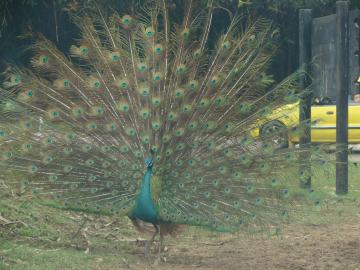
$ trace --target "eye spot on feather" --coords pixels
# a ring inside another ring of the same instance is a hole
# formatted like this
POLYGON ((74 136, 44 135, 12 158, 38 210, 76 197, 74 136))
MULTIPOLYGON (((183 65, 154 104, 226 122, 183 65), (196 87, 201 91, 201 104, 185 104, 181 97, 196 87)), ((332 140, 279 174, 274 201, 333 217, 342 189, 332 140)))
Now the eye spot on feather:
POLYGON ((289 190, 287 189, 282 189, 281 192, 282 197, 287 198, 289 195, 289 190))
POLYGON ((188 86, 189 90, 195 91, 197 90, 199 85, 198 81, 194 80, 192 80, 188 82, 188 86))
POLYGON ((28 168, 28 172, 30 173, 34 173, 38 172, 38 167, 35 165, 30 165, 28 168))
POLYGON ((66 79, 64 79, 63 81, 63 85, 66 89, 67 88, 70 86, 70 81, 66 79))
POLYGON ((0 130, 0 139, 6 138, 7 136, 7 132, 3 130, 0 130))
POLYGON ((125 27, 126 27, 130 26, 133 22, 133 18, 129 15, 124 15, 121 19, 121 21, 124 26, 125 27))
POLYGON ((146 37, 150 38, 154 36, 155 32, 155 31, 152 27, 148 27, 145 29, 145 33, 146 37))
POLYGON ((171 137, 171 135, 167 134, 165 135, 163 135, 162 140, 163 143, 166 143, 170 141, 171 137))
POLYGON ((172 149, 168 149, 165 151, 165 155, 168 157, 172 155, 171 154, 173 153, 173 150, 172 149))
POLYGON ((152 105, 156 107, 159 107, 161 103, 161 99, 157 97, 153 97, 152 100, 152 105))
POLYGON ((84 114, 84 110, 80 107, 77 107, 72 110, 74 116, 79 117, 83 115, 84 114))
POLYGON ((180 88, 179 87, 176 91, 175 89, 175 97, 178 98, 182 98, 184 95, 184 90, 180 88))
POLYGON ((141 111, 140 109, 139 115, 140 113, 141 118, 145 120, 149 117, 150 113, 149 109, 145 108, 144 107, 141 111))
POLYGON ((129 87, 129 81, 125 79, 124 79, 119 82, 119 86, 121 90, 127 90, 129 87))
POLYGON ((189 28, 185 28, 181 33, 181 38, 182 36, 185 40, 186 39, 190 36, 190 32, 189 28))
POLYGON ((96 162, 92 159, 90 159, 86 161, 85 164, 85 165, 90 167, 94 165, 95 163, 96 162))
POLYGON ((232 175, 232 177, 236 180, 240 180, 242 177, 242 173, 240 172, 234 172, 232 175))
POLYGON ((181 64, 176 67, 176 71, 178 74, 182 74, 186 72, 187 70, 187 66, 186 68, 185 64, 181 64))
POLYGON ((87 152, 89 152, 92 148, 93 147, 89 144, 86 144, 82 146, 82 151, 87 152))
POLYGON ((198 49, 194 51, 193 56, 195 59, 201 58, 199 57, 203 54, 202 53, 201 49, 198 49))
POLYGON ((34 146, 30 143, 26 143, 22 145, 24 146, 22 148, 27 151, 31 150, 33 147, 34 146))
POLYGON ((156 82, 160 82, 162 80, 162 76, 161 73, 157 72, 155 73, 154 73, 153 77, 153 81, 156 82))
POLYGON ((279 181, 275 178, 273 178, 272 180, 271 178, 271 183, 272 187, 276 187, 277 186, 279 181))
POLYGON ((195 166, 196 165, 196 161, 194 159, 190 159, 188 162, 189 165, 191 166, 195 166))
POLYGON ((43 158, 43 163, 46 165, 51 164, 49 163, 53 162, 54 158, 53 160, 53 157, 50 155, 47 156, 43 158))
POLYGON ((159 130, 161 128, 161 124, 160 121, 153 121, 152 124, 152 128, 155 130, 159 130))
POLYGON ((192 122, 188 124, 188 129, 191 131, 195 130, 197 127, 197 122, 192 122))
POLYGON ((39 58, 40 62, 43 64, 48 64, 49 60, 49 57, 46 55, 41 55, 39 58))
POLYGON ((185 131, 183 128, 179 128, 175 130, 175 135, 176 137, 180 137, 180 136, 184 135, 185 131))
POLYGON ((239 109, 240 113, 245 114, 251 113, 250 112, 252 109, 253 105, 248 102, 244 102, 239 104, 239 109))
POLYGON ((111 59, 112 59, 113 62, 116 62, 120 60, 120 57, 117 55, 113 55, 111 59))
POLYGON ((176 146, 176 150, 179 151, 186 149, 185 148, 185 143, 177 143, 176 146))
POLYGON ((219 84, 220 80, 218 76, 213 76, 210 80, 210 86, 213 88, 217 87, 219 84))
POLYGON ((17 74, 15 75, 11 75, 10 80, 14 85, 17 85, 21 83, 22 81, 21 75, 17 74))
POLYGON ((66 173, 68 173, 72 171, 73 169, 74 168, 70 165, 66 165, 63 167, 63 171, 66 173))
POLYGON ((130 105, 126 102, 120 102, 117 107, 119 110, 120 111, 126 113, 128 113, 130 108, 130 105))
POLYGON ((183 160, 179 159, 175 162, 177 166, 181 167, 183 164, 184 163, 183 160))
POLYGON ((56 182, 58 180, 58 176, 56 175, 50 175, 48 178, 50 182, 56 182))
POLYGON ((205 198, 210 198, 211 194, 209 191, 205 191, 203 194, 205 198))
POLYGON ((228 51, 231 46, 230 42, 228 41, 224 41, 226 42, 223 42, 221 47, 223 51, 228 51))
POLYGON ((192 149, 195 149, 199 147, 199 144, 196 142, 192 142, 194 143, 190 143, 192 144, 190 145, 192 149))
POLYGON ((163 52, 163 46, 160 44, 156 44, 154 47, 154 51, 156 55, 161 55, 163 52))
POLYGON ((138 71, 142 73, 146 71, 147 71, 148 67, 146 63, 142 62, 138 64, 137 67, 138 71))
POLYGON ((131 136, 131 137, 136 135, 136 132, 133 128, 129 127, 131 128, 126 128, 126 130, 125 130, 127 135, 131 136))
POLYGON ((218 107, 221 107, 225 105, 226 103, 226 98, 223 96, 220 96, 216 97, 215 101, 215 105, 218 107))
POLYGON ((87 129, 91 131, 96 130, 98 126, 97 125, 95 122, 91 122, 86 125, 87 129))
POLYGON ((250 185, 246 186, 246 192, 249 193, 253 193, 255 191, 255 187, 253 185, 250 185))
POLYGON ((211 161, 208 159, 206 159, 202 162, 205 167, 209 167, 211 165, 211 161))
POLYGON ((109 168, 111 165, 112 164, 108 161, 104 161, 102 164, 102 168, 109 168))
POLYGON ((199 107, 201 108, 205 108, 209 106, 208 105, 210 104, 210 101, 206 98, 202 98, 199 103, 199 107))
POLYGON ((191 112, 192 108, 193 107, 189 104, 185 104, 182 108, 182 112, 185 113, 191 112))
POLYGON ((214 209, 212 210, 217 210, 218 208, 218 204, 214 202, 210 204, 212 205, 210 206, 214 209))
POLYGON ((80 51, 83 57, 84 56, 88 56, 89 52, 89 48, 85 46, 80 46, 80 51))
POLYGON ((27 121, 23 123, 23 127, 26 129, 32 129, 33 128, 33 124, 31 122, 27 121))
POLYGON ((255 205, 259 206, 263 204, 263 200, 264 201, 262 197, 257 197, 255 201, 255 205))
POLYGON ((128 153, 129 151, 129 147, 128 147, 125 145, 120 147, 120 152, 123 153, 128 153))
POLYGON ((219 187, 220 182, 218 181, 220 180, 215 179, 212 181, 212 185, 216 188, 219 187))
POLYGON ((239 201, 234 201, 233 204, 234 208, 239 209, 241 205, 239 201))
POLYGON ((64 155, 68 156, 69 155, 73 152, 73 149, 70 147, 66 147, 66 149, 65 147, 63 151, 64 155))

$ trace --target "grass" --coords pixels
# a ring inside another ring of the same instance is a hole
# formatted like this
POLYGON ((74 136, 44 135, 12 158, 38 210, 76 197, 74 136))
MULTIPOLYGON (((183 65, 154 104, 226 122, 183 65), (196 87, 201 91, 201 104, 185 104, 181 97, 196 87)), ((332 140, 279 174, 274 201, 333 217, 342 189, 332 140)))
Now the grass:
MULTIPOLYGON (((0 183, 0 270, 47 269, 124 269, 136 264, 142 260, 143 244, 136 240, 148 238, 148 234, 142 235, 135 231, 132 225, 126 217, 106 216, 99 216, 94 214, 60 210, 43 204, 35 200, 13 194, 10 189, 0 183)), ((350 193, 346 196, 335 196, 335 179, 333 174, 318 174, 313 180, 313 188, 318 191, 317 196, 324 199, 324 205, 320 210, 315 207, 309 210, 307 215, 300 222, 306 225, 333 224, 344 222, 344 219, 359 216, 360 196, 360 183, 359 179, 360 167, 353 166, 350 170, 349 176, 350 180, 349 187, 350 193)), ((219 237, 217 233, 211 232, 196 228, 190 228, 183 231, 182 241, 188 241, 190 246, 192 241, 201 239, 205 241, 219 237)), ((248 237, 240 232, 235 236, 241 238, 248 237)), ((169 240, 176 245, 177 240, 169 240)))

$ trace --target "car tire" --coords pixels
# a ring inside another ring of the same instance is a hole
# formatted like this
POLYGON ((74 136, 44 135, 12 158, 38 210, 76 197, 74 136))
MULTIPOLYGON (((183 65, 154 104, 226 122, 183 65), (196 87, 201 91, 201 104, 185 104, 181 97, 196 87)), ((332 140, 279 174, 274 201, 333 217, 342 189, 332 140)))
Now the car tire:
POLYGON ((285 125, 279 121, 272 121, 263 125, 260 129, 260 136, 264 138, 265 140, 270 138, 272 142, 275 149, 279 149, 288 148, 289 146, 288 134, 287 129, 285 125), (272 136, 269 136, 273 133, 276 133, 272 136))

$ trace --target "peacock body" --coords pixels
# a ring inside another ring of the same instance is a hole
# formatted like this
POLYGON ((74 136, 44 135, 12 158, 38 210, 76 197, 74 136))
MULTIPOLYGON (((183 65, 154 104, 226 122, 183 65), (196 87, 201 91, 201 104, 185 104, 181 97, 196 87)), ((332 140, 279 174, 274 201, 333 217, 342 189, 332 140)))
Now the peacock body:
MULTIPOLYGON (((213 13, 216 7, 212 1, 185 1, 183 20, 179 24, 169 20, 168 0, 153 0, 136 15, 107 15, 99 9, 91 10, 75 19, 82 33, 77 45, 71 45, 69 58, 61 52, 49 41, 41 35, 33 46, 32 69, 11 67, 6 71, 1 98, 3 105, 0 124, 0 165, 3 169, 21 175, 22 185, 35 195, 60 202, 64 207, 84 211, 104 212, 128 216, 133 220, 141 220, 155 224, 182 224, 200 226, 219 231, 234 231, 240 229, 264 228, 282 223, 288 219, 289 213, 296 212, 298 205, 318 201, 298 190, 298 155, 306 152, 311 156, 313 165, 325 167, 326 163, 321 147, 309 147, 305 149, 276 149, 272 142, 276 132, 255 137, 252 133, 271 112, 284 104, 296 101, 299 97, 296 91, 297 73, 275 86, 265 72, 274 52, 274 29, 267 20, 251 21, 243 31, 244 20, 232 15, 228 28, 215 40, 211 32, 213 13)), ((287 131, 301 133, 301 128, 292 127, 287 131)))

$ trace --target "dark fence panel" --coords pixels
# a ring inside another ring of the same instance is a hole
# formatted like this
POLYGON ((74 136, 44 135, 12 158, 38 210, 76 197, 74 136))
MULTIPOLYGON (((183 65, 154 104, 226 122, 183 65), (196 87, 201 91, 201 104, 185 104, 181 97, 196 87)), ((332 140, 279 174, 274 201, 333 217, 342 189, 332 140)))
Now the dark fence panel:
MULTIPOLYGON (((313 19, 312 26, 312 50, 313 66, 312 75, 314 79, 313 84, 313 90, 314 96, 324 96, 331 97, 334 101, 336 97, 337 86, 336 69, 336 14, 313 19)), ((359 43, 358 38, 358 30, 353 23, 354 19, 360 15, 360 10, 354 10, 350 12, 349 19, 349 42, 350 46, 349 63, 349 84, 350 88, 349 94, 356 92, 356 86, 354 82, 360 71, 358 59, 354 56, 354 52, 358 50, 359 43)))

